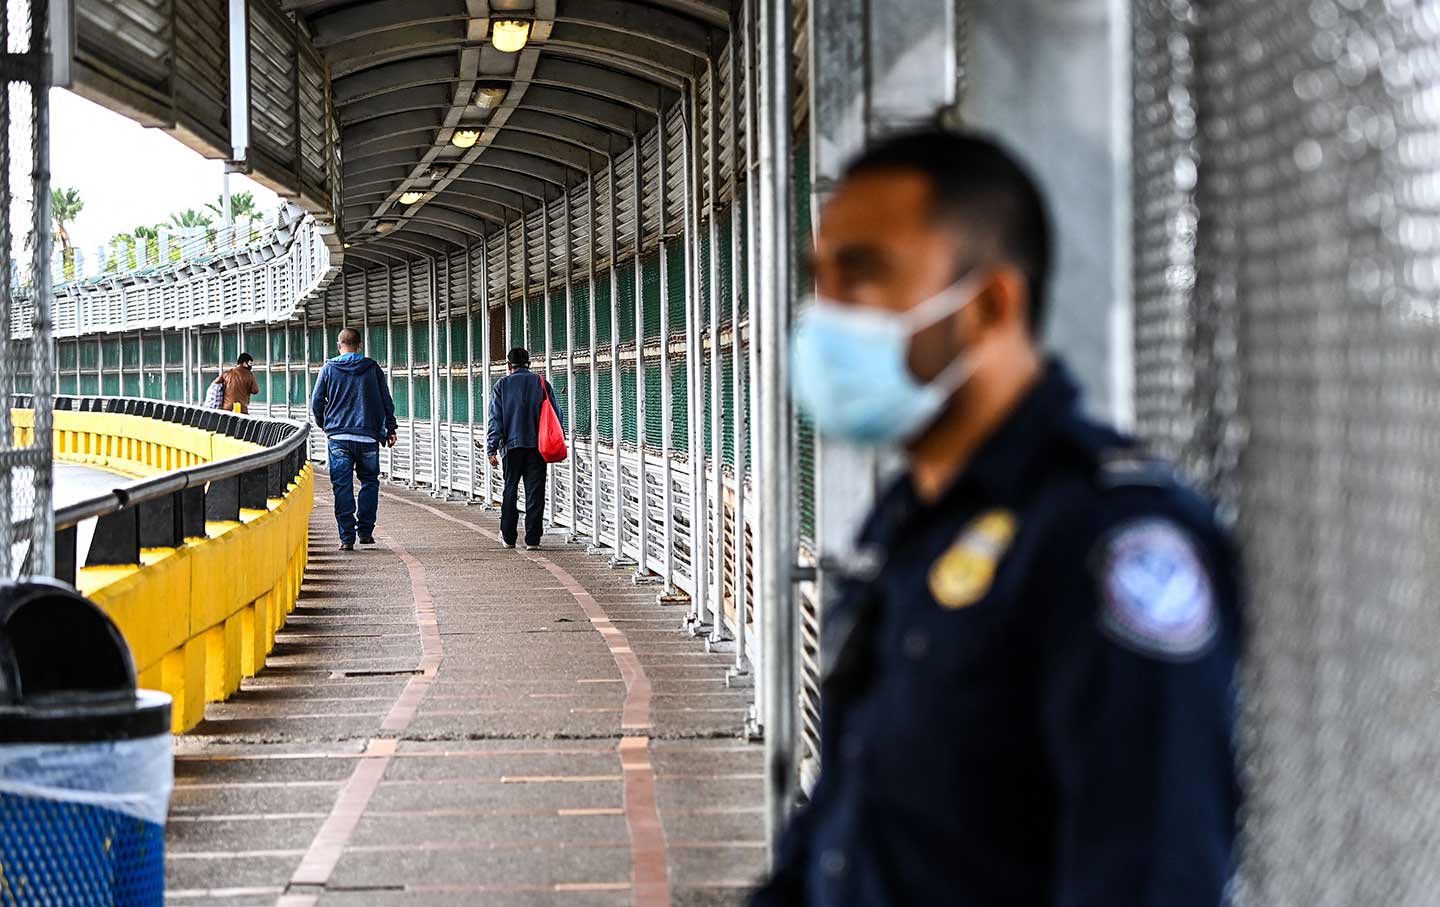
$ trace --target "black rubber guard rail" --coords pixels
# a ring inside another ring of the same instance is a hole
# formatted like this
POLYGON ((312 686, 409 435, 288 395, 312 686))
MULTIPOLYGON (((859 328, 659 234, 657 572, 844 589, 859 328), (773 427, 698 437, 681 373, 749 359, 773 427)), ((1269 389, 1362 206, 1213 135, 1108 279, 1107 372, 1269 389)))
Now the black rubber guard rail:
MULTIPOLYGON (((263 418, 183 404, 124 397, 61 396, 54 397, 54 410, 128 414, 211 431, 262 446, 261 450, 136 481, 55 511, 55 578, 74 585, 77 565, 77 525, 87 519, 99 518, 84 566, 139 565, 141 548, 178 548, 186 539, 205 538, 207 521, 238 521, 241 509, 266 510, 267 499, 283 497, 291 481, 301 473, 307 459, 308 422, 263 418)), ((30 395, 15 395, 15 408, 33 408, 30 395)))

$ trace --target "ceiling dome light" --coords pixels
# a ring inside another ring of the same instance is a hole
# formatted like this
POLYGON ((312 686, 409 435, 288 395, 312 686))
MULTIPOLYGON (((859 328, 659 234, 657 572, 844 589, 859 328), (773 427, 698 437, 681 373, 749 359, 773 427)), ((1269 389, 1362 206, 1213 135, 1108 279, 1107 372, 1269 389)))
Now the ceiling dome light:
POLYGON ((457 147, 462 148, 469 148, 475 145, 480 136, 480 131, 472 129, 457 129, 452 133, 451 143, 457 147))
POLYGON ((412 205, 421 200, 424 196, 424 192, 414 191, 407 191, 399 197, 400 203, 404 205, 412 205))
POLYGON ((510 53, 517 52, 525 46, 528 39, 531 25, 527 20, 496 20, 492 26, 491 33, 492 44, 497 51, 510 53))

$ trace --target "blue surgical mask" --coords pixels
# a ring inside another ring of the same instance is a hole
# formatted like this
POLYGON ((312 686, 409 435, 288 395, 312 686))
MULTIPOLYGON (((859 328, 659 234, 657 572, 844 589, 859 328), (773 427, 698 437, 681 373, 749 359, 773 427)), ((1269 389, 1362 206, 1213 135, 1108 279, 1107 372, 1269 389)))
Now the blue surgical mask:
POLYGON ((934 380, 922 384, 911 374, 907 362, 910 340, 915 334, 963 309, 981 289, 975 277, 969 275, 908 311, 895 313, 815 298, 798 319, 791 341, 792 390, 795 401, 821 434, 861 444, 874 445, 901 444, 917 436, 937 418, 953 393, 969 378, 974 368, 965 356, 955 360, 934 380))

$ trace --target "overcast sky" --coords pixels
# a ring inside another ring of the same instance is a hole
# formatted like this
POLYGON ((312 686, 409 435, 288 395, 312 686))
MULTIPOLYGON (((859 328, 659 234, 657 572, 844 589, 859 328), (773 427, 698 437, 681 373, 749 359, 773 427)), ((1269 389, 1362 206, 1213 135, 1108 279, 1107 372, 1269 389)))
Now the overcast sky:
MULTIPOLYGON (((88 255, 118 232, 129 232, 133 227, 168 221, 172 212, 192 208, 199 210, 219 196, 222 189, 223 161, 207 160, 159 130, 147 128, 60 88, 51 90, 51 161, 52 187, 79 189, 85 207, 70 231, 74 244, 88 255)), ((231 176, 231 192, 252 191, 261 210, 268 212, 280 203, 277 195, 239 174, 231 176)))

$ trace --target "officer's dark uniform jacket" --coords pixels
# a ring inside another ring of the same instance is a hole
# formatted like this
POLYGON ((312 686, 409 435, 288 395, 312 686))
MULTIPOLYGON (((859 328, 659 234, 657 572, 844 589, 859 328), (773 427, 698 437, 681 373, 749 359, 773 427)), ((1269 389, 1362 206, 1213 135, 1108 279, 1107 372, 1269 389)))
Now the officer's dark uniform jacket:
POLYGON ((1135 450, 1133 442, 1081 417, 1074 384, 1055 363, 939 502, 925 506, 904 477, 882 496, 861 534, 856 564, 825 621, 821 772, 810 803, 789 824, 772 879, 755 897, 755 905, 1045 905, 1049 907, 1216 907, 1230 875, 1238 798, 1232 753, 1239 610, 1236 559, 1208 504, 1135 450))

